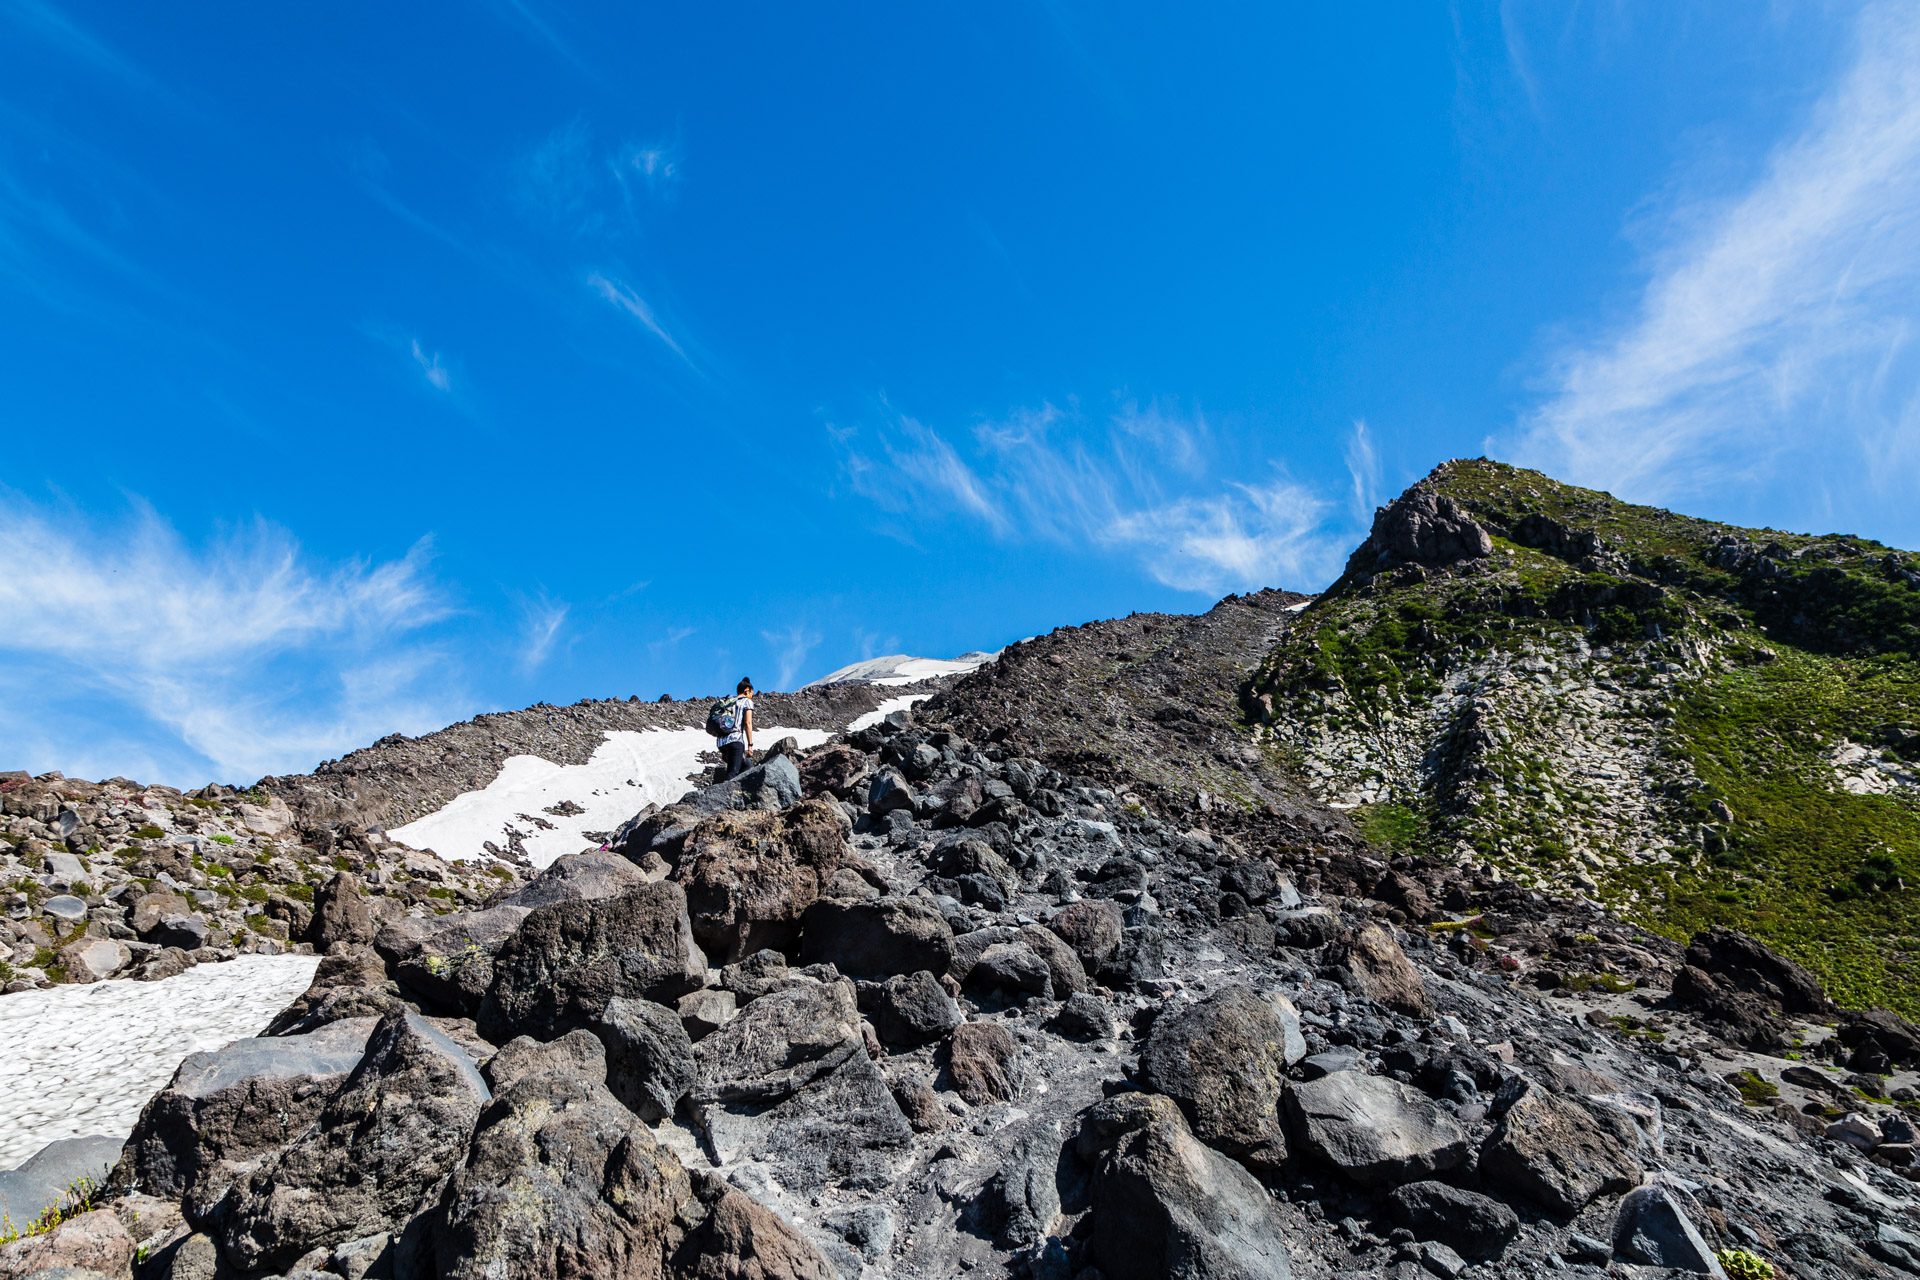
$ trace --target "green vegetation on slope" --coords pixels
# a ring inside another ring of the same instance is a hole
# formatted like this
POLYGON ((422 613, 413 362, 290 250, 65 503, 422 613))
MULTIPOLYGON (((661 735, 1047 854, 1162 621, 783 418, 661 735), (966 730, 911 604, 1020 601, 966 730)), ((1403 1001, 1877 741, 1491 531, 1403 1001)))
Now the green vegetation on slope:
POLYGON ((1576 855, 1597 799, 1574 777, 1559 776, 1528 734, 1552 733, 1550 725, 1458 719, 1394 763, 1373 747, 1348 772, 1394 778, 1393 801, 1366 805, 1356 816, 1377 845, 1447 852, 1462 838, 1520 873, 1594 875, 1600 896, 1646 925, 1680 939, 1713 922, 1748 930, 1810 965, 1847 1004, 1883 1004, 1920 1017, 1910 966, 1920 950, 1914 880, 1920 872, 1920 787, 1890 786, 1888 794, 1855 794, 1840 787, 1832 753, 1849 742, 1907 759, 1920 757, 1920 573, 1909 556, 1863 538, 1744 529, 1630 504, 1502 464, 1480 460, 1446 465, 1424 483, 1461 504, 1494 535, 1494 555, 1460 570, 1351 571, 1304 613, 1256 674, 1250 693, 1270 695, 1289 751, 1319 739, 1367 747, 1429 723, 1455 673, 1572 650, 1596 655, 1592 670, 1628 718, 1594 727, 1617 744, 1644 743, 1646 803, 1661 816, 1642 836, 1654 853, 1592 865, 1576 855))

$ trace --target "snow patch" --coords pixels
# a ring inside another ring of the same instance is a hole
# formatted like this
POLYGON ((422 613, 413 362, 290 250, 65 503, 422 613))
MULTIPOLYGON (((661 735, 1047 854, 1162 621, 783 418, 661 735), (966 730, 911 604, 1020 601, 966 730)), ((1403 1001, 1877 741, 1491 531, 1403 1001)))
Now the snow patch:
POLYGON ((309 956, 245 956, 227 962, 204 964, 161 982, 113 981, 18 992, 0 1000, 0 1085, 0 1168, 12 1168, 54 1140, 99 1134, 125 1137, 150 1096, 169 1082, 183 1057, 253 1036, 309 985, 320 960, 309 956))
POLYGON ((951 675, 966 674, 994 660, 998 653, 973 651, 951 660, 930 659, 903 655, 892 655, 870 659, 841 668, 803 687, 808 688, 849 683, 862 683, 886 686, 899 686, 951 675))
MULTIPOLYGON (((669 805, 699 784, 692 776, 705 770, 698 756, 714 749, 714 740, 701 728, 610 731, 585 765, 560 765, 532 755, 509 756, 497 777, 484 789, 463 793, 436 812, 388 833, 393 839, 455 861, 484 857, 488 841, 504 850, 516 834, 531 864, 543 869, 561 856, 582 852, 601 843, 588 832, 610 832, 649 804, 669 805), (578 813, 553 812, 571 807, 578 813)), ((803 749, 824 743, 831 734, 820 730, 755 726, 755 740, 769 744, 791 735, 803 749)))
POLYGON ((848 733, 856 732, 879 723, 895 711, 906 710, 930 698, 932 694, 919 694, 902 696, 883 701, 872 711, 859 716, 848 725, 848 733))
POLYGON ((1282 607, 1284 611, 1290 613, 1299 613, 1305 610, 1314 602, 1317 597, 1315 597, 1282 607))

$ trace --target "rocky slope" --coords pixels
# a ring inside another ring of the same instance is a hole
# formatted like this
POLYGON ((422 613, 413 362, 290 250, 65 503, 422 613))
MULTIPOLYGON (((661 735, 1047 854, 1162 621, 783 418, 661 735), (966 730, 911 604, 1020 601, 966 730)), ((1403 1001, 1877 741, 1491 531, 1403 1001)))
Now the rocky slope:
MULTIPOLYGON (((1614 911, 1555 864, 1515 857, 1497 829, 1446 825, 1397 775, 1316 750, 1371 671, 1385 593, 1423 585, 1502 592, 1535 568, 1462 502, 1426 489, 1388 511, 1347 579, 1320 601, 1274 591, 1225 601, 1197 619, 1138 615, 1027 640, 920 705, 807 750, 779 742, 747 777, 636 812, 609 844, 459 895, 396 903, 382 844, 323 874, 303 936, 323 957, 311 988, 246 1041, 187 1059, 122 1145, 47 1153, 0 1193, 51 1196, 57 1170, 112 1168, 104 1189, 0 1250, 0 1280, 66 1268, 127 1280, 667 1277, 671 1280, 988 1276, 1107 1280, 1155 1277, 1920 1276, 1920 1196, 1912 1148, 1920 1031, 1893 1012, 1841 1008, 1816 975, 1743 932, 1708 928, 1679 940, 1630 919, 1651 894, 1614 911), (1344 663, 1334 684, 1289 665, 1315 653, 1344 663)), ((1447 653, 1510 652, 1460 637, 1391 662, 1365 703, 1379 724, 1457 669, 1447 653)), ((353 839, 368 796, 343 774, 308 784, 314 834, 353 839)), ((1672 867, 1622 826, 1588 864, 1672 867)), ((355 766, 402 803, 404 743, 355 766)), ((1642 643, 1705 643, 1677 605, 1642 643)), ((1592 661, 1611 664, 1620 639, 1582 632, 1592 661)))
POLYGON ((1912 883, 1920 836, 1920 578, 1920 560, 1861 538, 1742 529, 1629 504, 1483 459, 1446 464, 1383 512, 1342 577, 1274 648, 1248 688, 1260 737, 1379 841, 1466 862, 1484 861, 1533 886, 1572 888, 1677 940, 1717 922, 1754 932, 1809 966, 1846 999, 1920 1012, 1911 966, 1920 936, 1912 883))

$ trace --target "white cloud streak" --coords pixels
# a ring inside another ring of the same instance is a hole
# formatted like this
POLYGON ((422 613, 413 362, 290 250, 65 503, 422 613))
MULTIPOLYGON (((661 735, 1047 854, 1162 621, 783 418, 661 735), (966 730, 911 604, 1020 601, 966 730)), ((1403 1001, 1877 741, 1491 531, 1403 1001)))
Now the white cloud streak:
POLYGON ((1861 11, 1853 60, 1795 135, 1775 147, 1758 179, 1731 200, 1682 202, 1672 219, 1668 244, 1648 263, 1649 281, 1625 323, 1612 333, 1563 352, 1553 368, 1546 402, 1522 420, 1516 445, 1520 460, 1573 480, 1656 502, 1776 480, 1806 489, 1829 481, 1895 493, 1911 489, 1920 457, 1920 362, 1913 339, 1920 316, 1920 8, 1884 3, 1861 11))
POLYGON ((311 768, 318 759, 398 729, 416 731, 448 722, 455 692, 445 687, 444 657, 418 634, 451 611, 428 571, 429 546, 423 541, 397 562, 324 565, 305 555, 286 533, 262 522, 196 551, 148 507, 117 528, 90 526, 75 516, 44 513, 0 493, 0 647, 1 661, 0 736, 20 749, 90 766, 98 776, 124 771, 128 760, 99 758, 114 741, 167 780, 197 785, 204 769, 227 781, 246 781, 262 773, 311 768))
POLYGON ((1104 439, 1093 445, 1071 433, 1071 416, 1049 405, 976 427, 972 460, 937 431, 905 415, 895 415, 879 438, 882 457, 860 451, 851 435, 843 436, 847 474, 855 491, 895 514, 945 510, 979 523, 1001 542, 1040 541, 1130 555, 1156 580, 1175 589, 1208 593, 1325 581, 1336 573, 1341 551, 1338 535, 1324 527, 1333 504, 1277 469, 1264 480, 1206 481, 1209 432, 1203 419, 1184 420, 1157 408, 1127 407, 1109 419, 1104 439), (1187 490, 1169 493, 1170 481, 1187 490))
POLYGON ((595 271, 589 275, 587 282, 605 300, 633 317, 692 368, 692 362, 680 345, 658 320, 649 306, 638 294, 625 284, 595 271))
POLYGON ((520 660, 523 671, 530 673, 544 664, 548 660, 565 625, 570 609, 566 602, 550 600, 543 592, 537 601, 523 602, 522 647, 520 660))
POLYGON ((411 352, 414 359, 420 366, 428 383, 441 391, 446 392, 451 390, 450 375, 441 363, 440 353, 434 352, 430 357, 423 349, 417 338, 411 340, 411 352))
POLYGON ((774 687, 779 690, 790 690, 807 657, 821 641, 822 636, 807 629, 797 622, 783 631, 762 631, 762 637, 774 650, 773 655, 777 669, 774 687))

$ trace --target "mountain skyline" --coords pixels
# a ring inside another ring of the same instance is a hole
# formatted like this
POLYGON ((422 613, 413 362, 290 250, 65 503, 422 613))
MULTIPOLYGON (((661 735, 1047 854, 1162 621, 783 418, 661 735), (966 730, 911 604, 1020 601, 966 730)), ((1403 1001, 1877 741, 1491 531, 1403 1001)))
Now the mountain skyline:
POLYGON ((1199 606, 1231 590, 1324 587, 1383 500, 1445 458, 1490 453, 1580 484, 1745 525, 1845 531, 1913 547, 1915 369, 1908 340, 1920 263, 1920 20, 1904 5, 1711 7, 1683 17, 1595 11, 1568 20, 1502 4, 1385 23, 1374 13, 1072 9, 957 16, 868 12, 828 25, 765 9, 748 22, 514 5, 288 16, 215 9, 178 19, 11 0, 1 44, 0 303, 9 444, 0 471, 0 726, 14 767, 192 782, 300 769, 394 731, 417 733, 496 707, 726 688, 741 674, 784 688, 880 653, 948 658, 1094 617, 1199 606))

